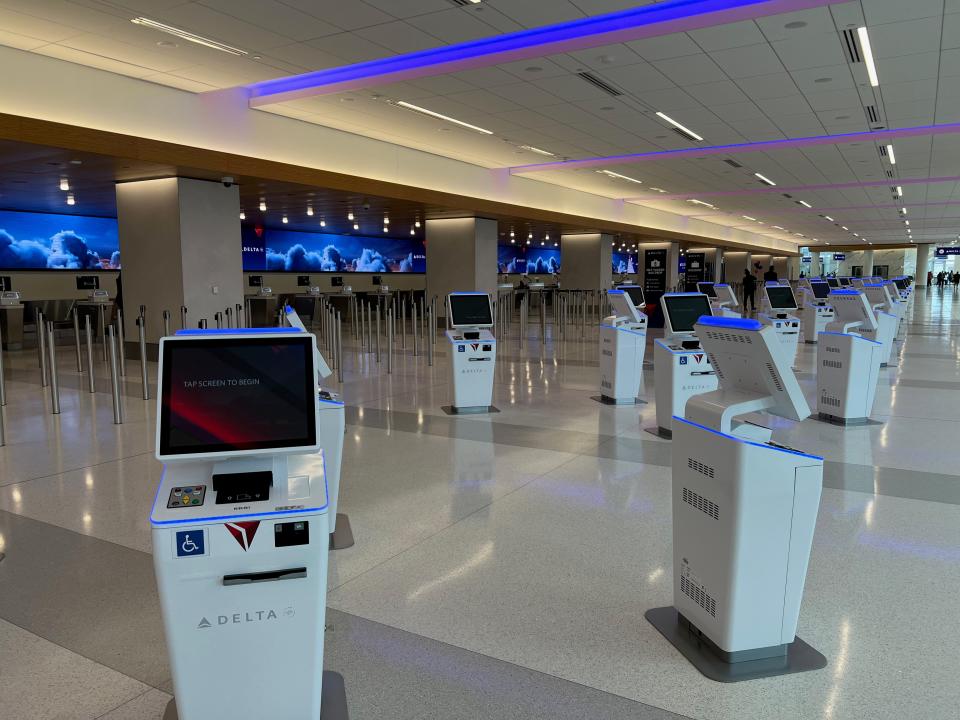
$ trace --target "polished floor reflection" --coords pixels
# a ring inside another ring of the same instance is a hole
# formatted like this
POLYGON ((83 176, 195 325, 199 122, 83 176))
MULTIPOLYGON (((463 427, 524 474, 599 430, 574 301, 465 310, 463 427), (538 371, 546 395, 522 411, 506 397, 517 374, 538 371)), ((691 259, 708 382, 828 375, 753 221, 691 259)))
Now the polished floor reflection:
MULTIPOLYGON (((643 431, 654 423, 653 368, 646 370, 647 405, 608 408, 590 400, 598 384, 596 327, 543 337, 534 322, 521 348, 516 331, 501 343, 495 390, 496 415, 449 417, 440 410, 450 400, 445 349, 438 340, 434 363, 399 352, 391 375, 371 354, 346 353, 343 392, 348 408, 340 510, 350 515, 357 544, 331 557, 327 665, 345 675, 354 720, 381 718, 693 718, 705 720, 790 718, 955 719, 960 701, 960 631, 955 622, 960 564, 960 294, 918 291, 897 365, 882 370, 873 417, 883 424, 842 429, 813 420, 775 423, 775 440, 826 457, 825 482, 799 631, 831 661, 824 671, 728 686, 703 679, 642 617, 645 609, 671 603, 670 444, 643 431)), ((139 368, 129 361, 124 389, 125 424, 114 426, 104 366, 97 364, 98 392, 91 395, 75 369, 71 338, 65 335, 60 354, 61 415, 53 416, 34 352, 6 353, 6 445, 0 452, 0 609, 0 718, 160 718, 171 688, 152 572, 147 516, 161 468, 152 456, 154 404, 140 399, 139 368)), ((812 400, 814 349, 802 345, 795 362, 801 385, 812 400)))

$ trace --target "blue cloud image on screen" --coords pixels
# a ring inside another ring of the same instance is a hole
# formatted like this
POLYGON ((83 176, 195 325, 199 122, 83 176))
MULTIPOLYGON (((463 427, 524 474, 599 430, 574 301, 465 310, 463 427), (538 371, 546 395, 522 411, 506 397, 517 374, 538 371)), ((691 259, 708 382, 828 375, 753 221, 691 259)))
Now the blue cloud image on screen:
POLYGON ((277 230, 248 228, 243 229, 244 271, 335 272, 411 273, 422 273, 426 271, 425 245, 421 239, 401 239, 277 230))
POLYGON ((57 269, 76 270, 120 269, 120 262, 117 219, 70 215, 0 211, 0 269, 13 270, 57 269))
POLYGON ((498 272, 505 273, 553 274, 559 272, 561 268, 561 253, 559 249, 553 248, 533 248, 525 246, 501 245, 498 249, 498 272))
POLYGON ((615 274, 622 273, 633 274, 637 273, 638 257, 638 253, 620 252, 612 252, 612 269, 615 274))

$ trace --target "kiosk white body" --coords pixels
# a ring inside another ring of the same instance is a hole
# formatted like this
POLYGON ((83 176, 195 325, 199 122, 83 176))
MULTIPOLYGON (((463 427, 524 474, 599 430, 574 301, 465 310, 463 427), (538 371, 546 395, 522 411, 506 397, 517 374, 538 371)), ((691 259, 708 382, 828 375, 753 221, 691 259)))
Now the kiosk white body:
POLYGON ((816 344, 820 333, 824 331, 829 323, 833 322, 835 316, 833 308, 827 301, 830 289, 828 284, 824 281, 809 281, 806 287, 801 288, 805 299, 801 313, 803 334, 805 343, 810 344, 816 344))
POLYGON ((864 283, 862 289, 874 311, 878 327, 872 332, 866 331, 862 333, 865 337, 881 343, 881 367, 888 366, 892 360, 895 340, 898 332, 899 324, 898 308, 893 302, 884 285, 880 283, 864 283))
POLYGON ((720 317, 731 317, 736 318, 742 315, 735 309, 739 307, 739 302, 733 289, 728 283, 697 282, 697 291, 705 294, 709 298, 712 315, 720 317))
POLYGON ((876 316, 864 293, 850 288, 831 291, 829 299, 835 310, 836 318, 819 337, 817 352, 817 394, 819 415, 823 419, 844 424, 866 423, 872 409, 883 352, 882 344, 865 336, 864 333, 875 333, 878 327, 876 316))
POLYGON ((763 297, 768 310, 758 314, 758 318, 763 324, 771 326, 775 331, 780 341, 782 350, 788 362, 792 364, 795 359, 799 343, 800 333, 800 319, 791 313, 797 312, 797 303, 791 287, 777 283, 767 283, 763 290, 763 297))
POLYGON ((700 293, 666 293, 660 299, 665 325, 665 337, 654 342, 655 392, 657 427, 655 433, 668 438, 672 432, 674 416, 682 416, 687 402, 692 396, 717 389, 717 378, 708 356, 701 347, 694 330, 694 324, 700 316, 710 315, 711 309, 707 295, 700 293))
POLYGON ((490 297, 487 293, 468 292, 455 292, 447 296, 447 316, 450 329, 444 334, 450 344, 452 407, 453 412, 487 411, 492 405, 496 352, 496 340, 489 328, 493 327, 493 315, 490 297))
MULTIPOLYGON (((673 538, 675 623, 698 648, 677 646, 701 671, 709 672, 693 655, 709 653, 729 667, 713 679, 736 680, 824 667, 827 660, 811 649, 815 661, 806 668, 791 667, 790 655, 802 642, 795 637, 822 487, 823 459, 770 443, 770 430, 736 420, 745 413, 765 411, 797 421, 809 416, 809 407, 782 351, 775 329, 755 321, 706 317, 696 323, 696 332, 720 379, 720 389, 690 398, 685 417, 675 417, 673 444, 673 538)), ((664 617, 661 609, 647 613, 656 626, 670 637, 655 616, 664 617)))
POLYGON ((639 308, 644 306, 643 292, 641 287, 631 285, 608 291, 608 298, 615 314, 606 318, 600 328, 600 395, 602 401, 617 404, 634 404, 643 391, 643 365, 646 343, 647 317, 639 308))
POLYGON ((321 709, 329 521, 324 456, 320 450, 315 337, 294 329, 183 331, 160 340, 156 455, 165 465, 151 515, 155 568, 171 666, 178 719, 182 720, 289 718, 319 718, 321 709))

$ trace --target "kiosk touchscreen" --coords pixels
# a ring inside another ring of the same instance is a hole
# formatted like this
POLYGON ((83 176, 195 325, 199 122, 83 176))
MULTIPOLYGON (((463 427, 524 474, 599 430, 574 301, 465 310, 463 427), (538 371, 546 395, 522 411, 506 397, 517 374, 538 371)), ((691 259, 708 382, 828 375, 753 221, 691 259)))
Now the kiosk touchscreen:
POLYGON ((737 310, 739 303, 734 290, 729 284, 723 283, 716 283, 713 286, 715 296, 710 300, 714 316, 737 318, 741 316, 737 310))
POLYGON ((830 293, 829 300, 835 311, 835 319, 819 337, 817 352, 817 398, 819 419, 841 425, 868 424, 875 396, 883 348, 882 343, 866 336, 876 334, 879 326, 873 309, 864 293, 854 289, 837 289, 830 293))
POLYGON ((827 281, 828 285, 831 289, 840 288, 842 283, 836 278, 828 278, 827 281))
POLYGON ((697 394, 714 390, 717 386, 717 378, 708 357, 701 347, 694 328, 699 317, 712 315, 708 297, 701 293, 669 293, 663 295, 660 300, 664 317, 665 337, 654 342, 655 393, 657 426, 647 431, 666 439, 672 437, 673 417, 682 415, 689 398, 697 394))
POLYGON ((840 277, 842 278, 838 278, 840 286, 841 287, 848 287, 850 286, 852 281, 851 278, 847 277, 840 277))
POLYGON ((898 333, 900 320, 899 313, 899 301, 894 302, 883 283, 864 283, 862 290, 874 310, 877 322, 877 328, 875 332, 863 332, 864 336, 882 343, 883 348, 881 354, 881 367, 889 366, 893 358, 894 342, 898 333))
POLYGON ((793 372, 783 356, 775 329, 754 320, 702 317, 695 329, 720 378, 718 389, 690 398, 684 416, 674 417, 673 490, 673 606, 648 611, 646 617, 703 674, 718 681, 731 682, 824 668, 827 659, 796 636, 803 591, 822 488, 823 459, 771 442, 771 430, 741 420, 748 413, 764 412, 796 421, 806 418, 811 412, 793 372))
POLYGON ((714 288, 715 283, 711 282, 697 282, 697 292, 704 294, 712 300, 718 298, 714 288))
POLYGON ((644 401, 638 399, 642 391, 643 383, 642 371, 646 344, 647 316, 640 310, 646 306, 642 287, 632 285, 608 291, 608 299, 615 315, 606 318, 600 328, 600 395, 594 399, 607 404, 633 404, 644 401))
POLYGON ((834 312, 832 307, 827 301, 830 290, 828 283, 824 281, 815 280, 810 282, 802 313, 802 326, 805 344, 817 344, 819 335, 834 318, 834 312))
POLYGON ((797 312, 797 303, 791 287, 780 285, 765 285, 764 290, 764 295, 769 312, 757 314, 763 324, 773 327, 779 337, 788 362, 792 364, 796 356, 800 334, 800 319, 791 313, 797 312))
POLYGON ((451 346, 451 369, 452 405, 443 408, 448 414, 489 412, 497 410, 492 405, 493 384, 496 355, 496 341, 489 328, 493 327, 493 311, 489 294, 480 292, 455 292, 447 296, 447 316, 449 328, 445 334, 451 346))
POLYGON ((316 338, 292 328, 252 330, 185 331, 160 339, 156 455, 165 465, 151 515, 154 561, 175 694, 165 717, 183 720, 288 718, 321 718, 346 717, 342 678, 322 671, 329 534, 327 492, 317 423, 316 338))

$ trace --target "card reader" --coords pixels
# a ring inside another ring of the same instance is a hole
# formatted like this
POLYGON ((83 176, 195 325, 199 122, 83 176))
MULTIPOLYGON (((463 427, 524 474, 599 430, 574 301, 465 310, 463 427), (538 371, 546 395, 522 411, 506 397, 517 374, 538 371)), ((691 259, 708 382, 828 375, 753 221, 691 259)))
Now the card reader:
POLYGON ((251 501, 263 501, 269 499, 270 488, 273 484, 273 471, 254 471, 252 472, 228 473, 212 474, 212 480, 213 488, 216 493, 216 504, 228 504, 251 501))

